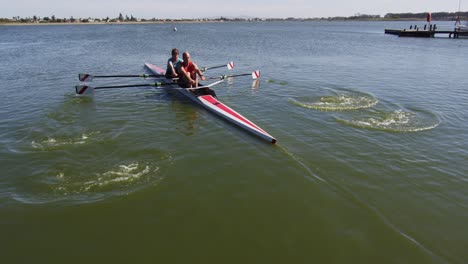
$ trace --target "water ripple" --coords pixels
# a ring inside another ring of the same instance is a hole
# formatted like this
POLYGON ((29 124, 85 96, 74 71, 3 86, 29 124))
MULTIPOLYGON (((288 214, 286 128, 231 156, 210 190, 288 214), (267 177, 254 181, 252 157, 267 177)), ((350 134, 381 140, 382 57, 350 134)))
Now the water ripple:
POLYGON ((304 97, 292 99, 291 102, 296 105, 307 108, 323 111, 343 111, 356 110, 360 109, 369 108, 377 104, 378 100, 370 94, 350 90, 346 91, 342 90, 341 91, 337 90, 338 91, 332 91, 333 95, 327 95, 312 97, 304 97))
POLYGON ((91 143, 100 141, 104 138, 99 138, 100 131, 95 131, 97 132, 84 133, 77 137, 73 138, 66 136, 61 137, 59 136, 51 137, 53 136, 48 136, 47 138, 32 140, 31 144, 31 148, 44 151, 45 150, 51 150, 75 145, 79 145, 91 143))
POLYGON ((437 127, 440 123, 440 119, 434 114, 427 111, 416 109, 400 109, 392 111, 381 111, 377 110, 366 113, 361 113, 361 116, 353 118, 346 118, 335 117, 338 122, 355 127, 362 128, 380 130, 391 132, 415 132, 433 129, 437 127))
MULTIPOLYGON (((22 184, 16 184, 17 188, 10 194, 11 198, 19 202, 29 204, 61 203, 66 204, 89 203, 107 199, 117 196, 126 195, 147 187, 156 185, 164 179, 164 166, 168 163, 172 163, 172 159, 169 155, 161 157, 160 161, 151 161, 141 158, 134 161, 124 161, 104 166, 98 161, 88 161, 85 167, 83 164, 74 164, 74 166, 57 166, 53 163, 48 165, 44 165, 43 168, 30 176, 20 180, 22 184)), ((66 163, 70 164, 70 160, 66 163)))

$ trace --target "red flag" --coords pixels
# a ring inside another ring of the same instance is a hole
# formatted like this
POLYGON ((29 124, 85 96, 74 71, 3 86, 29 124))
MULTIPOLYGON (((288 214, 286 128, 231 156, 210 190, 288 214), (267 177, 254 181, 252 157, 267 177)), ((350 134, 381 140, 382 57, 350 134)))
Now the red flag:
POLYGON ((427 19, 426 17, 427 22, 429 22, 430 24, 432 17, 430 11, 427 15, 427 19))

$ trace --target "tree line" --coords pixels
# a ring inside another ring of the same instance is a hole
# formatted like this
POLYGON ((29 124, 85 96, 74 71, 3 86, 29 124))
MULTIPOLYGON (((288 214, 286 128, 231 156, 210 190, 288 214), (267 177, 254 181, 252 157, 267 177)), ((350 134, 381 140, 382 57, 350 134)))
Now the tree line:
MULTIPOLYGON (((354 20, 358 21, 363 20, 425 20, 428 13, 424 12, 425 13, 388 13, 382 17, 380 15, 356 14, 352 16, 346 17, 341 16, 337 17, 307 18, 297 18, 291 17, 283 19, 281 18, 229 18, 223 17, 207 19, 161 19, 163 18, 141 19, 137 18, 132 15, 128 16, 121 13, 115 18, 75 18, 72 16, 69 18, 59 18, 54 15, 45 17, 40 17, 35 15, 31 17, 22 18, 18 16, 11 18, 0 18, 0 23, 70 23, 79 22, 83 23, 90 22, 160 22, 187 21, 297 21, 320 20, 354 20)), ((432 20, 447 21, 455 20, 459 18, 462 20, 468 20, 468 12, 435 12, 431 14, 432 16, 432 20)))
MULTIPOLYGON (((439 20, 441 21, 446 20, 455 20, 458 16, 461 18, 467 18, 468 16, 468 12, 435 12, 431 13, 432 20, 439 20)), ((423 12, 425 13, 388 13, 383 17, 386 19, 399 19, 403 20, 403 19, 407 20, 414 19, 426 19, 428 12, 423 12)))
POLYGON ((136 22, 141 20, 131 15, 130 16, 126 15, 125 16, 121 13, 119 13, 119 16, 115 18, 108 18, 110 17, 102 18, 90 18, 92 17, 84 18, 75 18, 72 16, 68 18, 61 18, 54 16, 56 15, 41 17, 35 15, 31 17, 25 17, 23 18, 19 16, 15 16, 10 19, 8 18, 0 18, 0 22, 7 23, 49 23, 80 22, 136 22))

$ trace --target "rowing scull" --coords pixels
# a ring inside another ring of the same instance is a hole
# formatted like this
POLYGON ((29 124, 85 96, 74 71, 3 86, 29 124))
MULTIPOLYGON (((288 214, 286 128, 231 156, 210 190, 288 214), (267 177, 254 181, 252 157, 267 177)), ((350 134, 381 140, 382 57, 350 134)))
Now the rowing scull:
MULTIPOLYGON (((200 92, 194 92, 195 89, 191 88, 177 89, 177 90, 190 99, 210 111, 220 116, 226 120, 264 139, 274 144, 276 143, 276 139, 268 133, 258 126, 234 110, 224 104, 218 100, 214 92, 210 88, 224 80, 221 80, 202 87, 208 88, 211 92, 208 94, 204 94, 200 92)), ((145 63, 145 67, 154 74, 164 74, 165 70, 161 68, 149 63, 145 63)), ((179 87, 175 83, 172 87, 179 87)), ((201 89, 197 89, 198 91, 202 91, 201 89)))

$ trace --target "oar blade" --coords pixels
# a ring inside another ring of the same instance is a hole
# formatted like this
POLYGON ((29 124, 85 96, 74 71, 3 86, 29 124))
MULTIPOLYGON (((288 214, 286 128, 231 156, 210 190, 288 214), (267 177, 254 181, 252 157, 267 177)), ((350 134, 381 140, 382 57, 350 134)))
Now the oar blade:
POLYGON ((259 78, 260 78, 260 72, 261 71, 257 70, 253 72, 252 73, 252 78, 255 80, 259 78))
POLYGON ((79 74, 79 81, 84 82, 89 82, 93 80, 94 76, 89 74, 81 74, 83 73, 79 74))
POLYGON ((75 88, 76 94, 81 96, 82 95, 92 95, 94 90, 93 87, 85 85, 76 85, 75 88))
POLYGON ((234 62, 232 61, 228 63, 227 66, 228 69, 231 70, 234 68, 234 62))

